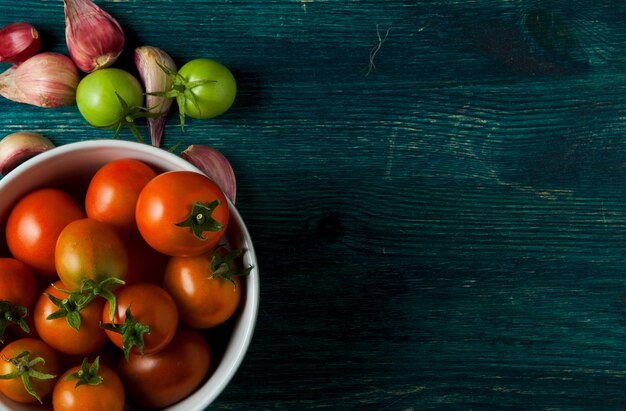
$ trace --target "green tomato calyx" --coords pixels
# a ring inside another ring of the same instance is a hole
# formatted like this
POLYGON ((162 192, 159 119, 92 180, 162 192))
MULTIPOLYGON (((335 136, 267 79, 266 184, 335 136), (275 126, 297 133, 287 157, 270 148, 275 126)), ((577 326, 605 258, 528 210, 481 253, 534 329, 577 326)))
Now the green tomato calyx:
POLYGON ((186 78, 176 71, 164 66, 157 62, 159 66, 171 80, 171 89, 158 92, 148 93, 146 94, 171 98, 175 98, 179 109, 179 114, 181 129, 184 133, 185 113, 185 105, 189 100, 200 113, 202 111, 197 101, 196 95, 192 92, 193 88, 210 83, 216 83, 216 80, 206 80, 188 81, 186 78))
POLYGON ((122 109, 122 112, 118 120, 111 124, 100 128, 109 129, 115 128, 115 133, 113 137, 116 140, 123 128, 128 127, 139 143, 144 141, 136 126, 135 121, 136 119, 143 118, 157 117, 161 115, 161 113, 151 113, 149 108, 134 106, 129 106, 122 96, 115 90, 115 94, 122 109))
POLYGON ((150 332, 150 326, 146 324, 136 321, 132 314, 129 306, 126 311, 125 316, 125 321, 123 324, 107 323, 101 323, 100 327, 106 330, 121 334, 124 353, 126 360, 129 360, 130 351, 133 346, 137 346, 142 357, 144 356, 144 342, 143 335, 150 332))
POLYGON ((209 269, 212 274, 208 277, 212 280, 217 278, 230 282, 233 286, 233 291, 235 291, 237 285, 233 278, 236 277, 247 276, 253 268, 253 265, 246 268, 241 268, 237 262, 238 257, 242 256, 242 250, 237 249, 227 252, 223 252, 224 247, 220 246, 215 249, 212 256, 209 269))
POLYGON ((80 311, 89 305, 95 298, 100 297, 106 299, 109 303, 109 311, 110 319, 113 319, 116 306, 116 296, 111 290, 119 285, 123 285, 124 281, 114 277, 108 277, 99 282, 90 279, 83 281, 81 288, 73 291, 61 289, 53 284, 53 287, 59 291, 67 294, 67 298, 58 298, 48 293, 44 293, 59 309, 45 318, 49 320, 60 318, 65 318, 68 323, 74 330, 79 331, 81 320, 80 311))
POLYGON ((30 332, 29 326, 24 319, 28 314, 28 308, 22 306, 18 306, 6 300, 0 300, 0 343, 3 343, 3 336, 7 327, 11 322, 17 325, 25 332, 30 332))
POLYGON ((195 237, 200 240, 206 240, 206 237, 202 236, 204 231, 218 232, 224 228, 224 225, 220 223, 212 217, 212 212, 222 204, 218 199, 206 204, 199 201, 195 202, 192 207, 191 212, 186 219, 174 225, 181 227, 190 227, 195 237))
POLYGON ((54 379, 56 376, 38 371, 34 368, 39 364, 45 363, 45 359, 41 357, 37 357, 31 358, 31 354, 27 351, 24 351, 13 358, 1 358, 3 360, 11 363, 15 369, 13 372, 4 375, 0 375, 0 379, 8 380, 9 379, 20 378, 27 392, 41 403, 42 403, 42 399, 33 388, 31 378, 43 380, 54 379))
POLYGON ((94 361, 90 366, 87 357, 84 358, 80 369, 76 372, 69 374, 63 378, 63 381, 76 380, 75 389, 81 385, 90 385, 94 386, 102 384, 103 378, 99 374, 99 356, 97 356, 94 361))

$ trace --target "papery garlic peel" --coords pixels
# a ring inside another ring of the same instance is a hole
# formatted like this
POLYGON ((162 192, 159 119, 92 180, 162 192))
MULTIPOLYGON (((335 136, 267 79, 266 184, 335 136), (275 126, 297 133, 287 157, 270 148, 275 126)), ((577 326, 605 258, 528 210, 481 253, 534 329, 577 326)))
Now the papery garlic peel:
POLYGON ((72 60, 63 54, 52 52, 43 52, 35 55, 17 66, 13 66, 0 74, 0 95, 12 101, 49 108, 73 105, 76 99, 76 89, 80 80, 78 71, 72 60))
POLYGON ((18 22, 7 25, 0 30, 0 62, 4 62, 14 64, 18 64, 26 60, 34 55, 39 51, 41 41, 39 33, 35 27, 28 23, 24 22, 18 22))
POLYGON ((55 147, 55 145, 46 137, 41 134, 33 132, 15 132, 4 137, 0 142, 0 174, 5 175, 7 174, 20 164, 36 155, 55 147))
POLYGON ((232 202, 235 203, 236 197, 236 179, 235 174, 231 165, 227 158, 219 151, 209 146, 193 144, 191 145, 181 153, 181 157, 195 166, 203 172, 221 188, 225 195, 229 197, 232 202))
POLYGON ((88 73, 98 69, 110 66, 115 62, 123 50, 125 43, 125 37, 124 32, 117 20, 90 0, 64 0, 64 7, 66 27, 65 33, 66 41, 70 55, 80 70, 88 73))
POLYGON ((156 47, 150 46, 142 46, 135 49, 134 60, 137 69, 145 88, 146 94, 146 106, 151 113, 161 113, 160 117, 148 117, 147 121, 151 138, 152 145, 159 147, 162 138, 165 121, 173 103, 173 98, 149 94, 149 93, 162 92, 170 89, 172 85, 171 78, 166 73, 160 65, 172 71, 176 71, 176 65, 173 59, 164 51, 156 47))

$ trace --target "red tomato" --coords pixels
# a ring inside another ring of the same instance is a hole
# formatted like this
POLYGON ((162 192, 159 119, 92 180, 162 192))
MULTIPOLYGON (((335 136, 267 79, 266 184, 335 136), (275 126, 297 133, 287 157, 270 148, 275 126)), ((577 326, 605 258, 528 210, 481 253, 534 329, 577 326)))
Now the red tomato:
MULTIPOLYGON (((19 368, 28 374, 30 370, 56 377, 59 370, 58 360, 54 350, 41 340, 30 338, 24 338, 12 342, 4 347, 0 353, 0 375, 5 375, 15 373, 19 368), (32 361, 38 358, 42 359, 43 361, 34 362, 32 361), (20 357, 26 352, 26 356, 20 357)), ((54 386, 56 378, 40 379, 33 376, 28 377, 31 383, 33 392, 29 393, 25 387, 21 376, 10 379, 0 379, 0 392, 9 398, 17 402, 26 403, 33 402, 41 399, 50 393, 54 386)))
POLYGON ((55 254, 56 266, 59 278, 71 290, 78 290, 83 286, 85 280, 92 280, 98 283, 110 277, 121 279, 125 278, 128 266, 128 257, 126 248, 120 235, 111 225, 88 218, 84 218, 72 222, 65 227, 58 237, 55 254))
POLYGON ((99 364, 97 373, 93 376, 88 367, 86 370, 81 366, 75 366, 67 370, 59 379, 54 388, 52 402, 54 411, 123 411, 125 402, 125 394, 122 382, 118 375, 110 368, 105 365, 99 364), (88 381, 94 379, 101 378, 99 383, 81 383, 77 388, 76 385, 79 380, 72 378, 65 380, 68 377, 80 372, 83 373, 81 377, 88 381))
MULTIPOLYGON (((141 336, 144 345, 143 352, 147 354, 155 353, 161 350, 171 341, 175 334, 179 318, 175 302, 169 294, 159 286, 149 283, 138 283, 120 287, 115 293, 117 299, 117 303, 112 324, 132 326, 133 320, 127 318, 127 310, 129 310, 135 322, 149 327, 149 331, 141 336)), ((106 333, 111 341, 117 346, 127 351, 139 353, 138 345, 131 347, 131 341, 124 341, 122 334, 126 331, 117 327, 120 333, 106 329, 106 333)), ((110 324, 110 306, 106 301, 102 314, 102 321, 110 324)))
POLYGON ((202 382, 208 374, 212 358, 211 350, 208 343, 198 331, 185 327, 180 327, 171 343, 157 354, 141 356, 132 352, 128 360, 123 358, 119 361, 117 370, 125 385, 129 403, 140 409, 159 409, 175 403, 183 399, 193 392, 202 382))
POLYGON ((3 338, 2 326, 7 324, 11 327, 20 322, 23 327, 25 321, 24 317, 31 313, 37 297, 37 282, 34 274, 25 264, 18 260, 11 258, 0 258, 0 342, 3 338), (8 318, 13 318, 13 320, 7 321, 8 318))
POLYGON ((207 253, 192 257, 172 257, 166 266, 163 285, 166 290, 176 302, 182 322, 194 328, 209 328, 221 324, 231 317, 237 308, 241 298, 241 289, 239 277, 231 277, 232 282, 222 277, 211 278, 219 267, 215 267, 213 263, 214 258, 218 258, 220 251, 216 251, 218 256, 214 257, 214 253, 207 253))
POLYGON ((44 188, 32 192, 20 199, 9 215, 6 228, 6 238, 9 249, 13 256, 27 264, 35 273, 43 276, 52 277, 56 276, 55 261, 55 247, 57 238, 65 226, 72 221, 85 217, 85 213, 76 200, 64 191, 52 188, 44 188))
POLYGON ((141 190, 153 178, 158 174, 148 165, 140 161, 132 159, 122 159, 110 162, 99 169, 90 181, 85 198, 85 208, 88 217, 114 225, 123 235, 138 235, 135 219, 135 211, 137 199, 141 190))
POLYGON ((173 256, 189 256, 201 254, 212 250, 222 238, 228 223, 229 213, 227 201, 222 191, 214 182, 204 175, 188 171, 171 171, 159 175, 150 181, 141 192, 137 201, 136 218, 139 231, 148 244, 162 253, 173 256))
MULTIPOLYGON (((39 298, 33 313, 35 327, 41 339, 55 349, 63 353, 73 355, 82 355, 90 353, 101 347, 109 340, 100 325, 105 299, 97 298, 93 300, 79 312, 80 318, 80 326, 78 331, 72 328, 65 317, 50 319, 46 318, 61 309, 46 295, 42 294, 39 298)), ((60 290, 67 289, 63 282, 58 281, 46 288, 44 292, 62 300, 67 298, 68 294, 60 290)), ((75 307, 70 305, 67 309, 71 310, 75 307)))

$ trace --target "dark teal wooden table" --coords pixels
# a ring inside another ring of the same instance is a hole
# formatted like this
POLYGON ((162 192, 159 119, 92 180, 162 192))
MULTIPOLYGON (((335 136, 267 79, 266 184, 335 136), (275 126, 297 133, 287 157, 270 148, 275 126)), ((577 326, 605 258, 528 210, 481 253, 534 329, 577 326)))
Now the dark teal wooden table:
MULTIPOLYGON (((118 19, 128 33, 128 47, 118 66, 132 68, 129 51, 142 43, 162 47, 180 64, 195 57, 216 58, 232 69, 239 83, 239 95, 230 112, 214 120, 188 122, 184 143, 209 144, 230 158, 238 178, 237 205, 251 232, 258 256, 262 287, 260 312, 253 342, 238 374, 210 409, 265 410, 580 409, 626 409, 626 395, 626 221, 626 3, 609 1, 514 0, 510 1, 282 0, 142 1, 97 1, 118 19)), ((58 144, 109 136, 108 132, 88 127, 74 107, 50 110, 16 104, 0 101, 0 132, 39 131, 58 144)), ((25 19, 41 29, 44 49, 66 52, 62 2, 58 1, 1 1, 0 25, 25 19)), ((182 137, 175 116, 166 127, 164 147, 169 148, 182 137)))

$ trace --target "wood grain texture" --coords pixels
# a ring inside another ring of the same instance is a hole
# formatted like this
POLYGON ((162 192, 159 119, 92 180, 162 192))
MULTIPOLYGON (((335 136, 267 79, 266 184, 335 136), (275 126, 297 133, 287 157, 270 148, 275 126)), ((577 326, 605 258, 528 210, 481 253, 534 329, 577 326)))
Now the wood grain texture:
MULTIPOLYGON (((261 309, 252 346, 236 377, 210 409, 265 410, 350 409, 404 410, 441 409, 626 409, 626 368, 623 364, 626 336, 625 276, 626 234, 626 141, 623 134, 626 80, 626 7, 611 1, 516 0, 500 2, 369 0, 314 0, 162 1, 99 1, 129 32, 129 49, 143 43, 165 48, 179 64, 198 56, 216 58, 232 68, 239 82, 239 96, 230 112, 212 121, 189 121, 185 142, 209 144, 223 151, 238 174, 238 207, 253 237, 258 255, 262 289, 261 309)), ((47 110, 0 101, 0 128, 3 133, 26 129, 43 132, 58 144, 108 136, 108 132, 87 127, 74 108, 47 110)), ((1 1, 0 25, 24 19, 41 28, 45 48, 65 52, 61 1, 1 1)), ((165 148, 182 138, 175 117, 166 127, 165 148)), ((119 63, 132 68, 128 54, 119 63)))

